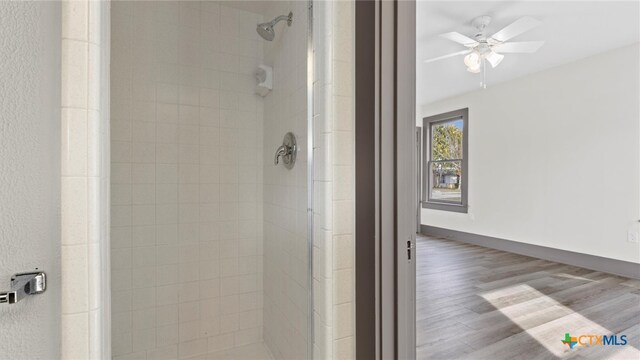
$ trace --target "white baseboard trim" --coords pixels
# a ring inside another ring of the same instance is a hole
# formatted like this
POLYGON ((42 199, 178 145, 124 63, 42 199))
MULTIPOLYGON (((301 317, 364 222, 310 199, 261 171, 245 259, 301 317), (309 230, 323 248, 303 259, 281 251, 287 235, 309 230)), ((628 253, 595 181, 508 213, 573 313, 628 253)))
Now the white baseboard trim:
POLYGON ((435 236, 508 252, 542 259, 608 273, 636 279, 640 279, 640 264, 597 256, 523 243, 487 236, 469 233, 425 225, 421 225, 420 229, 422 234, 430 236, 435 236))

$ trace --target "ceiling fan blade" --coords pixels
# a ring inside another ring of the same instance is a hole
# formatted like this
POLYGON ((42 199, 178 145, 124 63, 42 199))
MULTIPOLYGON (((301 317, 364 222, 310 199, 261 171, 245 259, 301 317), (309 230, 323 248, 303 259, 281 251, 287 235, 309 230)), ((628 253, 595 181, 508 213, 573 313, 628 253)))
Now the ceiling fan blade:
POLYGON ((492 46, 491 49, 496 52, 503 53, 534 53, 546 42, 542 41, 529 41, 527 42, 509 42, 496 45, 492 46))
POLYGON ((538 26, 541 22, 533 17, 526 16, 517 20, 495 33, 490 37, 500 42, 504 42, 508 40, 532 29, 538 26))
POLYGON ((457 32, 450 32, 448 33, 440 34, 440 37, 456 42, 470 48, 473 47, 477 46, 479 44, 477 41, 457 32))
POLYGON ((445 55, 438 57, 425 60, 424 59, 424 63, 428 63, 444 59, 461 55, 465 55, 471 52, 473 50, 464 50, 462 51, 445 55))

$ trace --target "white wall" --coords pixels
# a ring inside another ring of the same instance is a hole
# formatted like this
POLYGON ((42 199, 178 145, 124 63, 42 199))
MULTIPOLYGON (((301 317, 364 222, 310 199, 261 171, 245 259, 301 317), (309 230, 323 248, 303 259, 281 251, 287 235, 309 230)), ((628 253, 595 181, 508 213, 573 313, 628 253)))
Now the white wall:
POLYGON ((47 272, 48 287, 44 294, 28 298, 15 305, 0 304, 0 357, 23 359, 49 359, 59 357, 60 351, 60 148, 60 57, 61 8, 58 2, 1 2, 0 7, 0 107, 0 290, 8 290, 11 274, 38 268, 47 272))
POLYGON ((469 214, 422 209, 423 224, 571 251, 640 263, 640 245, 627 242, 627 230, 637 231, 640 208, 640 134, 639 45, 635 44, 508 82, 448 99, 424 106, 418 114, 424 117, 465 107, 469 107, 469 214))

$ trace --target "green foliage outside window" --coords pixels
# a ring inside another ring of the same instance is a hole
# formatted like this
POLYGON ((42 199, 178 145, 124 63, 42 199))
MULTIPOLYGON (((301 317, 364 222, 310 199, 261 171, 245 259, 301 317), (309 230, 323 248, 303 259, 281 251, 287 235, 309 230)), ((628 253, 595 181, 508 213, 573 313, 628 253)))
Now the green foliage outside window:
MULTIPOLYGON (((449 122, 442 124, 434 125, 432 128, 432 160, 436 161, 441 160, 463 159, 463 131, 460 126, 455 125, 456 122, 449 122)), ((440 170, 447 173, 454 173, 460 176, 461 168, 461 162, 456 161, 454 162, 439 163, 442 167, 440 170)))

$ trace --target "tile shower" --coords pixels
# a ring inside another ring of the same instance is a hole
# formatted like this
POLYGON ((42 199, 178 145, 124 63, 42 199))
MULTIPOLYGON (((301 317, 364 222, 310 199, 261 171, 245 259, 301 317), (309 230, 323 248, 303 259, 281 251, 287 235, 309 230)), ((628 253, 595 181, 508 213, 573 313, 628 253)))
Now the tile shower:
MULTIPOLYGON (((241 358, 308 359, 309 355, 310 300, 308 235, 307 88, 308 1, 266 2, 254 9, 225 2, 113 1, 111 7, 111 299, 112 356, 116 359, 190 358, 204 354, 226 352, 227 356, 241 358), (293 169, 273 165, 273 154, 287 131, 297 134, 298 159, 293 169), (293 25, 277 24, 274 42, 266 42, 256 32, 256 24, 293 11, 293 25), (255 94, 256 71, 261 63, 273 67, 274 89, 265 98, 255 94)), ((318 132, 314 153, 321 151, 326 155, 317 156, 314 200, 321 204, 314 212, 315 231, 327 239, 313 249, 323 256, 314 260, 314 267, 330 269, 313 275, 316 297, 337 297, 317 302, 330 307, 313 308, 318 330, 313 341, 315 358, 353 358, 352 305, 352 227, 350 223, 352 162, 334 164, 329 147, 353 145, 350 129, 349 97, 331 90, 336 71, 349 78, 348 67, 338 63, 339 70, 314 72, 315 122, 330 123, 329 114, 336 110, 344 114, 318 132), (332 258, 339 255, 334 249, 341 249, 339 262, 332 266, 332 258), (343 230, 331 225, 337 214, 346 215, 334 220, 343 230), (344 318, 334 324, 333 313, 344 318)), ((341 21, 328 21, 339 9, 319 3, 324 27, 337 27, 341 21)), ((330 52, 316 58, 317 65, 330 70, 337 65, 330 52)), ((329 49, 333 40, 344 47, 335 30, 318 43, 329 49)))

